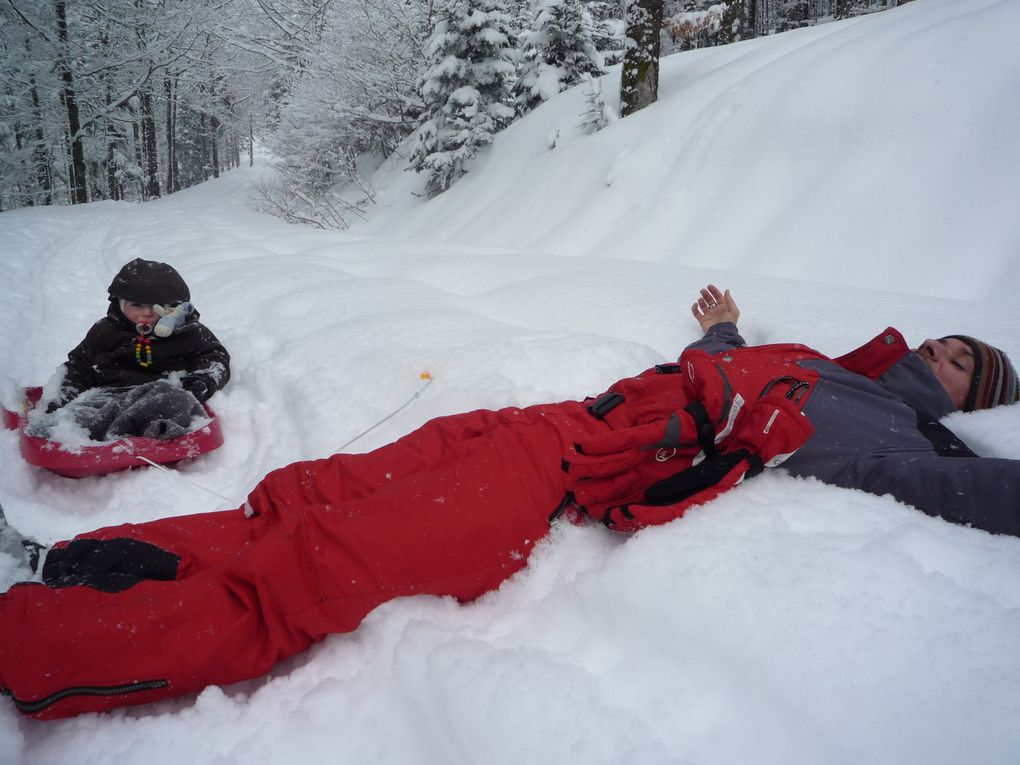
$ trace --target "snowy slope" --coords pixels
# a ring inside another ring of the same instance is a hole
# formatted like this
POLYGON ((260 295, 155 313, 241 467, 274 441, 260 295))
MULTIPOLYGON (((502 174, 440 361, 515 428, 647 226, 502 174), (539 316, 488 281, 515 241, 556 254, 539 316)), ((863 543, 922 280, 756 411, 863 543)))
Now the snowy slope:
MULTIPOLYGON (((471 174, 436 201, 407 210, 409 178, 380 195, 382 211, 362 230, 371 234, 530 249, 572 255, 614 257, 734 269, 752 273, 949 297, 982 298, 996 293, 1003 280, 1020 276, 1014 255, 1020 250, 1020 218, 1014 209, 1020 186, 1020 147, 1014 138, 1020 125, 1020 69, 1016 65, 1015 31, 1020 27, 1020 4, 1010 0, 923 0, 895 10, 752 41, 665 58, 659 102, 595 135, 580 136, 576 127, 586 106, 583 86, 555 99, 504 132, 471 174), (965 273, 949 278, 942 269, 966 263, 965 273), (549 149, 549 136, 558 132, 556 148, 549 149)), ((618 70, 606 78, 604 93, 618 90, 618 70)))
MULTIPOLYGON (((243 170, 148 205, 109 203, 0 213, 0 391, 42 382, 105 308, 105 287, 121 264, 138 255, 170 261, 186 276, 203 318, 233 353, 234 380, 212 401, 227 433, 225 447, 169 474, 152 470, 74 481, 35 471, 20 461, 15 434, 0 432, 0 500, 16 526, 49 542, 98 526, 236 506, 265 471, 292 460, 326 455, 412 399, 425 369, 436 379, 411 405, 349 447, 367 451, 442 413, 583 396, 676 353, 699 334, 687 309, 698 287, 710 280, 733 288, 749 342, 799 340, 841 354, 893 323, 912 341, 956 331, 978 334, 1020 358, 1020 315, 1009 278, 1017 269, 1018 150, 1007 144, 1020 116, 1015 87, 1020 55, 1005 39, 1020 21, 1016 2, 919 0, 892 12, 665 61, 662 102, 591 137, 571 133, 581 94, 565 93, 510 129, 451 192, 424 204, 409 194, 420 178, 391 174, 375 220, 350 234, 293 228, 249 210, 245 201, 263 169, 243 170), (559 145, 549 151, 546 135, 560 127, 559 145)), ((265 678, 150 707, 47 724, 24 721, 0 698, 0 763, 362 762, 383 763, 1014 763, 1020 747, 1020 541, 950 525, 892 501, 774 474, 760 477, 677 522, 624 540, 597 528, 557 528, 527 570, 473 605, 420 597, 383 606, 355 634, 332 637, 265 678)), ((950 417, 948 423, 981 453, 1020 459, 1020 408, 950 417)), ((17 577, 13 561, 0 555, 0 590, 17 577)))

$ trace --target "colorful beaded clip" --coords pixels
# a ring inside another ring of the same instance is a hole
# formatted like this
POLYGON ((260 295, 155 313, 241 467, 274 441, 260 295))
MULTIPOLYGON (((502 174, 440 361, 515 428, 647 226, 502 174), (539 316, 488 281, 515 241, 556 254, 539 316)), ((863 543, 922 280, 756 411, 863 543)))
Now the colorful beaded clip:
POLYGON ((135 357, 136 361, 140 366, 145 367, 151 366, 153 357, 152 352, 152 341, 151 337, 140 334, 136 340, 135 349, 135 357), (145 360, 142 359, 142 350, 144 346, 145 352, 145 360))

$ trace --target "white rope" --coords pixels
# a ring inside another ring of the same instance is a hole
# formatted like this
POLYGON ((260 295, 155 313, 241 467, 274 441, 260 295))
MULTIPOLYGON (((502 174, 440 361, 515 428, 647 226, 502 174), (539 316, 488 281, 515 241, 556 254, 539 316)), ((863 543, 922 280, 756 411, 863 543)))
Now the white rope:
POLYGON ((136 458, 158 469, 168 473, 172 473, 193 486, 222 499, 229 503, 234 504, 235 500, 225 496, 198 483, 188 478, 178 471, 172 470, 141 455, 135 455, 136 458))
POLYGON ((365 430, 352 438, 337 448, 334 453, 340 452, 373 430, 393 417, 420 397, 427 387, 432 383, 433 379, 427 371, 421 374, 421 378, 426 380, 425 384, 409 399, 394 411, 365 430))
MULTIPOLYGON (((425 380, 425 384, 414 393, 412 397, 391 413, 362 432, 352 438, 336 449, 334 453, 339 452, 347 447, 393 417, 412 403, 426 390, 433 380, 429 372, 423 372, 420 378, 425 380)), ((228 502, 233 504, 234 500, 208 488, 188 478, 178 471, 172 470, 141 455, 135 455, 136 458, 162 471, 173 474, 193 486, 228 502)))

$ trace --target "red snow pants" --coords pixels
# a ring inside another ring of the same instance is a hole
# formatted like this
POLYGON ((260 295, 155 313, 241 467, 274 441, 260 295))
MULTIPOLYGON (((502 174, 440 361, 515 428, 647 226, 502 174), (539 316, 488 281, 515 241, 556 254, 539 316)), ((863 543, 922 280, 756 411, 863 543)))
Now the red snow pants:
POLYGON ((17 585, 0 597, 0 683, 24 714, 41 719, 64 717, 175 696, 263 675, 277 662, 332 634, 354 630, 373 608, 394 598, 425 593, 469 601, 493 589, 525 565, 530 552, 549 529, 549 517, 565 494, 561 456, 576 439, 608 430, 577 401, 529 408, 473 412, 436 419, 398 441, 369 453, 292 464, 268 474, 248 496, 248 509, 185 516, 103 529, 78 538, 140 540, 180 557, 173 581, 144 580, 117 593, 86 586, 52 587, 31 583, 17 585))
MULTIPOLYGON (((692 466, 694 447, 673 462, 680 449, 646 448, 670 432, 678 410, 696 401, 720 419, 714 435, 729 432, 739 392, 750 403, 728 439, 767 459, 797 449, 811 433, 806 420, 790 399, 813 379, 797 367, 797 360, 823 357, 801 346, 783 345, 728 351, 718 357, 690 350, 669 370, 654 369, 614 385, 608 392, 620 405, 602 412, 605 394, 591 406, 571 401, 522 409, 483 410, 436 419, 397 441, 369 453, 296 463, 270 473, 252 491, 244 508, 102 529, 67 544, 136 546, 162 555, 157 575, 135 570, 129 585, 116 591, 71 580, 19 585, 0 596, 0 684, 24 714, 48 719, 152 701, 263 675, 277 662, 334 633, 352 631, 377 605, 402 596, 430 594, 471 600, 493 589, 524 566, 536 542, 544 536, 569 487, 609 486, 610 492, 593 498, 611 506, 616 487, 639 477, 635 490, 692 466), (570 484, 566 470, 584 470, 586 483, 570 484), (790 385, 785 393, 770 380, 790 385), (600 437, 611 433, 612 449, 600 437), (574 447, 586 442, 587 455, 574 447)), ((605 516, 606 524, 628 530, 677 518, 694 499, 642 508, 639 519, 634 506, 609 508, 626 517, 605 516)), ((745 468, 728 466, 718 490, 732 486, 745 468)))

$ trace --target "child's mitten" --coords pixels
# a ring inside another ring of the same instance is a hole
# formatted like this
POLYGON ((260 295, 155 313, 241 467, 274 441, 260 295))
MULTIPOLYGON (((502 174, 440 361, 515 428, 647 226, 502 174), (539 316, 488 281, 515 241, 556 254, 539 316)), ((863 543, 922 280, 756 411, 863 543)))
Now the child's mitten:
POLYGON ((194 396, 200 403, 204 403, 214 392, 206 380, 203 376, 193 375, 187 375, 181 378, 181 383, 183 388, 194 396))

